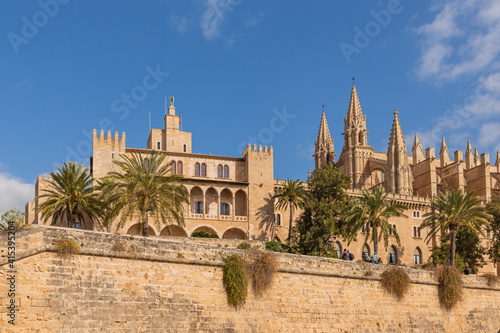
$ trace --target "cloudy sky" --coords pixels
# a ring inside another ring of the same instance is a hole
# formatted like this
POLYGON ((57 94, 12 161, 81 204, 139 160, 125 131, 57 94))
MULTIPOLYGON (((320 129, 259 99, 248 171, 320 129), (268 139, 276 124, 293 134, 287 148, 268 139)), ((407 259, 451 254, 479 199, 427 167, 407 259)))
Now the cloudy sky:
POLYGON ((398 110, 409 149, 417 132, 425 147, 438 147, 444 136, 451 154, 458 149, 465 150, 467 139, 482 152, 490 153, 493 164, 500 140, 500 2, 492 0, 388 1, 359 0, 355 1, 326 0, 310 1, 190 0, 95 1, 42 0, 38 1, 3 1, 0 13, 0 88, 0 213, 13 207, 20 208, 34 196, 33 184, 39 174, 46 174, 67 159, 89 164, 91 152, 91 132, 93 128, 127 133, 127 147, 145 147, 149 130, 148 109, 153 127, 162 128, 165 96, 174 95, 177 112, 182 114, 182 129, 193 133, 193 152, 241 157, 241 149, 248 143, 274 146, 275 178, 305 179, 308 169, 314 167, 312 156, 323 104, 338 155, 342 149, 343 119, 347 110, 353 75, 370 132, 368 142, 377 151, 386 152, 394 109, 398 110))

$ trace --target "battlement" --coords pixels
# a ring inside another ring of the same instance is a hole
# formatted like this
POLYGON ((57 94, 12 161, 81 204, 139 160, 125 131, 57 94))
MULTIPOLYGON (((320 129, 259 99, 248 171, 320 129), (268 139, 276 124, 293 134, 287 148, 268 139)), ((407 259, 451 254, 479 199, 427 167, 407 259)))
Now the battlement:
POLYGON ((273 148, 271 145, 268 149, 268 147, 266 144, 263 148, 262 145, 257 146, 255 143, 253 146, 249 143, 246 147, 242 154, 243 157, 247 156, 249 153, 253 154, 257 154, 261 156, 267 156, 265 155, 272 157, 273 155, 273 148))
POLYGON ((94 142, 100 143, 111 142, 116 142, 125 144, 126 137, 126 133, 122 131, 122 136, 120 139, 118 131, 115 131, 114 135, 112 137, 112 132, 108 130, 107 135, 108 136, 103 135, 105 134, 104 130, 100 129, 100 134, 101 135, 97 136, 97 132, 95 128, 93 131, 93 138, 94 142))

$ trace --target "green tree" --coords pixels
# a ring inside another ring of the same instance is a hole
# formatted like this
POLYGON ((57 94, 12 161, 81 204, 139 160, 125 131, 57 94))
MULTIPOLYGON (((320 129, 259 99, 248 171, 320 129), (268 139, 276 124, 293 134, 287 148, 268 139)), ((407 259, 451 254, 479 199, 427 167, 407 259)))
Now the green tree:
POLYGON ((14 225, 17 231, 24 223, 25 217, 25 213, 18 209, 14 208, 4 213, 0 218, 0 230, 7 230, 9 226, 8 223, 10 221, 14 221, 14 225))
POLYGON ((473 196, 473 192, 465 194, 461 189, 457 190, 453 190, 437 194, 432 200, 432 211, 424 215, 424 220, 419 229, 430 228, 426 240, 428 242, 442 230, 450 233, 450 265, 455 267, 456 242, 456 238, 459 227, 464 226, 476 233, 484 234, 483 228, 488 227, 490 215, 485 211, 485 206, 481 205, 479 199, 473 196))
MULTIPOLYGON (((484 255, 486 252, 485 248, 481 245, 481 241, 477 233, 472 230, 469 227, 463 226, 458 229, 456 237, 456 247, 455 266, 461 273, 464 269, 466 264, 468 264, 473 274, 477 273, 478 269, 484 265, 484 255)), ((446 233, 440 237, 440 246, 435 246, 432 250, 432 254, 426 266, 433 266, 448 265, 450 256, 449 254, 451 249, 449 233, 446 233)))
POLYGON ((353 198, 352 203, 345 209, 346 217, 346 223, 348 231, 348 242, 355 240, 359 232, 364 228, 365 238, 364 242, 367 243, 370 237, 374 247, 374 252, 378 252, 378 247, 379 241, 383 238, 385 247, 387 250, 389 235, 391 233, 395 236, 398 246, 400 246, 400 239, 396 230, 389 223, 389 219, 393 217, 407 217, 403 214, 407 207, 398 203, 395 200, 387 198, 388 194, 381 185, 368 190, 363 189, 360 197, 353 198))
POLYGON ((500 195, 494 195, 491 200, 486 206, 487 212, 491 215, 489 232, 491 237, 489 243, 489 247, 487 251, 489 256, 492 261, 496 264, 500 263, 500 195))
POLYGON ((163 163, 167 155, 154 151, 150 151, 143 157, 140 152, 134 152, 129 156, 120 154, 121 160, 113 161, 121 170, 117 172, 111 172, 100 180, 100 186, 103 192, 109 193, 105 200, 108 213, 107 218, 108 222, 120 214, 118 228, 122 227, 127 220, 138 214, 142 225, 142 236, 148 236, 149 228, 148 215, 153 215, 158 227, 173 219, 178 225, 183 225, 183 204, 190 202, 187 190, 179 184, 180 176, 170 174, 170 164, 163 163))
POLYGON ((333 253, 333 245, 332 240, 336 237, 341 236, 345 236, 345 229, 342 227, 343 221, 341 213, 345 206, 349 202, 349 198, 345 191, 350 185, 350 177, 346 176, 340 172, 338 168, 328 164, 322 168, 314 170, 312 177, 308 181, 307 199, 305 202, 304 210, 292 230, 292 240, 291 244, 292 252, 310 255, 317 255, 320 251, 327 255, 333 253))
POLYGON ((288 179, 284 181, 282 180, 280 185, 284 186, 277 190, 272 199, 277 199, 276 204, 276 208, 280 209, 287 208, 289 209, 290 215, 289 228, 288 239, 289 243, 291 239, 291 234, 293 222, 293 210, 303 206, 307 196, 306 191, 303 185, 299 180, 294 180, 288 179))
POLYGON ((88 219, 93 224, 100 224, 99 220, 102 216, 101 202, 99 199, 99 193, 93 189, 92 184, 93 181, 88 168, 83 168, 83 165, 79 165, 75 162, 64 162, 62 168, 56 166, 58 172, 51 172, 50 175, 54 180, 48 182, 48 188, 43 190, 41 194, 34 200, 47 199, 37 207, 37 213, 41 212, 41 217, 44 222, 52 218, 51 224, 54 225, 57 221, 66 222, 68 227, 75 227, 77 218, 84 225, 88 219))

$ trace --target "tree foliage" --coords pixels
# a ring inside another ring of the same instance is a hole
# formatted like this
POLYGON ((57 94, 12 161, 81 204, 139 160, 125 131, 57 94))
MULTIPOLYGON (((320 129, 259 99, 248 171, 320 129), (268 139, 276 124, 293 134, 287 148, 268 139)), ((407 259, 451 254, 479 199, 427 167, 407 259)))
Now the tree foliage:
POLYGON ((494 195, 491 200, 486 206, 487 212, 491 215, 489 232, 491 237, 488 245, 489 245, 487 252, 491 260, 496 264, 500 263, 500 196, 494 195))
POLYGON ((365 238, 364 242, 367 243, 370 239, 374 246, 374 252, 378 252, 378 243, 383 238, 386 250, 388 246, 388 241, 390 233, 395 236, 398 246, 400 246, 400 240, 396 229, 389 223, 389 219, 393 217, 407 217, 403 214, 407 207, 398 203, 395 200, 387 198, 388 194, 381 185, 370 189, 363 189, 361 197, 353 198, 352 203, 345 209, 346 217, 346 223, 348 230, 348 239, 349 243, 355 239, 360 231, 364 228, 365 238))
POLYGON ((105 196, 105 206, 108 211, 108 222, 120 214, 118 228, 122 227, 126 220, 138 215, 142 225, 142 236, 148 236, 149 223, 148 216, 152 215, 158 227, 173 220, 183 226, 183 204, 189 202, 189 197, 186 189, 179 184, 181 177, 170 173, 170 165, 163 162, 167 156, 156 151, 150 151, 144 156, 139 152, 134 152, 129 156, 120 154, 121 160, 112 161, 120 168, 120 171, 111 172, 100 181, 100 186, 105 196))
POLYGON ((286 208, 290 211, 289 224, 289 230, 288 239, 290 242, 293 222, 293 215, 294 211, 298 208, 302 208, 307 197, 307 193, 305 189, 300 180, 294 180, 288 179, 281 182, 282 188, 278 189, 272 198, 274 200, 276 200, 276 208, 281 209, 286 208))
POLYGON ((485 206, 481 205, 479 199, 472 193, 465 193, 461 189, 457 190, 453 190, 441 193, 432 198, 432 211, 424 215, 424 220, 419 228, 429 228, 429 232, 426 238, 427 243, 442 230, 450 233, 450 265, 455 267, 456 239, 457 232, 460 227, 466 227, 473 232, 482 234, 484 236, 484 228, 489 226, 488 220, 490 216, 485 210, 485 206))
POLYGON ((0 231, 5 230, 7 230, 9 226, 7 222, 12 221, 14 222, 14 226, 16 230, 20 228, 24 223, 25 217, 25 213, 18 209, 14 208, 4 213, 0 218, 0 231))
POLYGON ((53 180, 48 182, 48 188, 42 190, 41 194, 34 200, 47 199, 37 207, 37 213, 41 213, 42 220, 46 222, 50 219, 52 226, 59 221, 66 222, 68 227, 74 227, 76 223, 77 219, 84 225, 87 220, 95 224, 100 224, 99 220, 102 216, 102 207, 99 193, 92 186, 93 181, 88 168, 84 168, 83 165, 79 165, 75 162, 64 162, 62 167, 56 166, 58 171, 49 173, 53 180))
POLYGON ((320 251, 325 255, 333 253, 333 239, 339 236, 345 236, 345 231, 342 226, 343 222, 341 213, 350 198, 344 191, 350 187, 350 178, 341 173, 336 167, 329 164, 322 168, 314 170, 312 177, 308 181, 308 187, 304 210, 292 231, 291 251, 297 253, 312 255, 317 255, 320 251))

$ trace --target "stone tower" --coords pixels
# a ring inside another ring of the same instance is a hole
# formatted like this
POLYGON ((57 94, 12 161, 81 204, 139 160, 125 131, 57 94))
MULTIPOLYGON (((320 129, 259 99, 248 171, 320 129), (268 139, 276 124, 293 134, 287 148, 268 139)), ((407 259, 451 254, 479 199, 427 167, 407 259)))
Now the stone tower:
POLYGON ((406 195, 413 195, 413 189, 412 182, 413 182, 405 140, 398 117, 398 111, 394 110, 394 118, 389 143, 387 158, 386 187, 386 191, 406 195))
POLYGON ((368 161, 374 150, 367 142, 367 134, 369 134, 366 127, 366 116, 362 113, 356 88, 353 83, 347 116, 345 118, 344 140, 344 144, 342 152, 337 165, 343 173, 351 177, 352 181, 352 188, 362 188, 370 185, 365 183, 370 179, 370 173, 368 161))
POLYGON ((322 167, 328 164, 334 164, 335 162, 334 143, 331 137, 326 118, 324 111, 323 111, 321 119, 320 126, 317 138, 315 142, 315 153, 313 156, 315 159, 315 168, 317 169, 322 167))

